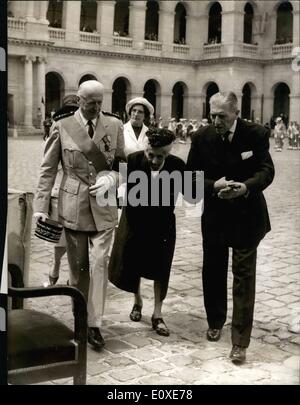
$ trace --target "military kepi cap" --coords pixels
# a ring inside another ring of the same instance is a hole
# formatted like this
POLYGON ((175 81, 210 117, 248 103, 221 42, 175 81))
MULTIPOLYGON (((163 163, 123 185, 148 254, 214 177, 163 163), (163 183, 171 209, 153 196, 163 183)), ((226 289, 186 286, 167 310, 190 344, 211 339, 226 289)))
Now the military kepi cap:
POLYGON ((35 236, 36 236, 41 239, 54 243, 58 243, 60 239, 63 229, 63 225, 56 221, 49 219, 44 220, 46 221, 42 221, 40 217, 37 222, 37 225, 35 231, 35 236))

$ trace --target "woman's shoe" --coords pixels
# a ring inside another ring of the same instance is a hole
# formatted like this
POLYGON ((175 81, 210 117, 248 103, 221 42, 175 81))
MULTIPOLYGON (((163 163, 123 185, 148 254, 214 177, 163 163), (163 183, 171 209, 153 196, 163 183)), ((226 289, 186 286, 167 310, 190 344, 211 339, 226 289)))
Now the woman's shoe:
POLYGON ((158 334, 162 336, 169 336, 170 334, 168 329, 162 318, 154 318, 153 315, 151 319, 152 323, 152 327, 156 332, 158 334))
POLYGON ((57 277, 53 277, 50 275, 49 274, 49 279, 50 285, 55 285, 57 282, 59 278, 57 275, 57 277))
POLYGON ((134 304, 134 305, 130 314, 130 319, 135 322, 139 322, 141 320, 142 316, 141 309, 142 311, 142 306, 138 305, 139 304, 134 304))

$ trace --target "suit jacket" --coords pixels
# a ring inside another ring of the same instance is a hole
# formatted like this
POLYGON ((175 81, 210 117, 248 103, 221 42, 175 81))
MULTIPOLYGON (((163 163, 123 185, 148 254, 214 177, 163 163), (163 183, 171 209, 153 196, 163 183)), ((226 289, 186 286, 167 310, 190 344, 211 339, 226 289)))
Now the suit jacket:
POLYGON ((200 128, 194 135, 187 163, 187 170, 204 170, 205 186, 204 212, 202 218, 202 231, 204 240, 213 243, 224 243, 233 247, 247 247, 257 245, 267 232, 271 230, 267 206, 262 191, 272 183, 274 176, 274 166, 269 151, 269 139, 267 129, 257 124, 249 123, 237 118, 237 126, 231 143, 228 147, 212 125, 200 128), (223 176, 227 179, 245 183, 249 192, 248 196, 243 196, 230 200, 219 199, 214 190, 214 182, 223 176))
POLYGON ((101 231, 117 225, 117 207, 109 206, 99 207, 96 202, 96 198, 89 195, 89 187, 96 182, 97 173, 91 161, 89 161, 72 138, 72 133, 68 133, 68 120, 76 120, 82 128, 80 134, 87 143, 94 142, 105 156, 107 163, 111 168, 115 158, 124 158, 124 148, 123 125, 117 118, 100 113, 92 141, 87 133, 78 110, 73 116, 62 119, 54 123, 51 129, 51 134, 46 143, 35 200, 35 211, 48 213, 51 192, 55 179, 59 162, 62 164, 63 174, 59 192, 58 210, 60 222, 67 228, 80 231, 101 231), (108 138, 110 143, 109 150, 104 149, 108 138))

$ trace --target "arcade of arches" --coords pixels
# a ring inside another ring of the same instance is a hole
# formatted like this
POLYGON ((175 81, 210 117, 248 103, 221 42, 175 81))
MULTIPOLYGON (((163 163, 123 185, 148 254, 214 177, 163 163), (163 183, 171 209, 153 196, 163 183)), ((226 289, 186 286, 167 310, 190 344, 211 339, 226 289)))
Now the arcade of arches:
POLYGON ((191 119, 209 117, 209 98, 218 91, 232 90, 237 94, 241 117, 265 122, 281 114, 299 122, 300 85, 298 75, 290 69, 290 75, 285 75, 293 47, 300 47, 300 7, 297 1, 280 1, 260 2, 256 0, 235 2, 217 1, 160 1, 156 0, 140 1, 121 0, 111 1, 62 1, 51 0, 42 2, 26 1, 8 1, 8 36, 9 40, 8 61, 8 118, 11 125, 31 128, 36 125, 37 110, 42 109, 44 115, 60 107, 63 96, 77 91, 78 87, 84 80, 95 79, 103 82, 105 91, 102 109, 116 113, 125 121, 125 105, 130 98, 144 96, 155 106, 155 118, 161 117, 167 121, 170 117, 191 119), (45 42, 46 46, 34 45, 42 29, 45 42), (236 56, 241 62, 237 65, 234 61, 236 56))

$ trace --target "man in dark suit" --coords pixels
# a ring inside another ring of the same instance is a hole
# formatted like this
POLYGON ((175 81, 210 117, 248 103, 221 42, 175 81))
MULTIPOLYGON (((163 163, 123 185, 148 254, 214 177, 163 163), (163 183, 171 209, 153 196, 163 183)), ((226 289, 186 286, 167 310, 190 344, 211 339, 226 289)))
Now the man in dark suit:
POLYGON ((242 364, 246 358, 246 349, 249 345, 252 327, 255 296, 255 280, 257 247, 260 241, 271 228, 266 203, 262 191, 272 183, 274 176, 274 167, 269 151, 269 142, 268 131, 261 125, 244 121, 238 118, 237 98, 233 92, 214 94, 210 100, 210 109, 212 125, 200 128, 194 135, 187 163, 187 170, 204 170, 205 189, 204 212, 202 218, 203 252, 203 269, 202 273, 204 300, 208 324, 207 337, 208 341, 218 341, 227 316, 227 277, 229 246, 233 251, 232 261, 233 283, 232 347, 230 357, 235 364, 242 364))

